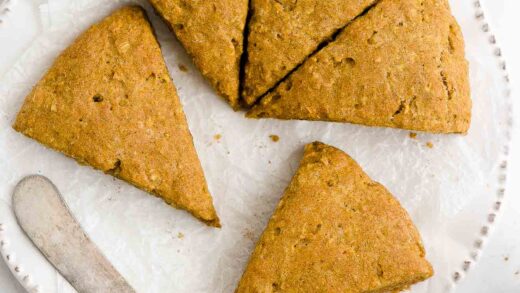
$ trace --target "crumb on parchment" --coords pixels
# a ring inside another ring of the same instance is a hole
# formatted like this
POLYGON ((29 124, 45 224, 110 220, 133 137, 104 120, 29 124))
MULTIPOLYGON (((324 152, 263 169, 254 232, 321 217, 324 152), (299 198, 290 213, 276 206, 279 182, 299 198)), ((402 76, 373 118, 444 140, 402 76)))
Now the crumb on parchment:
POLYGON ((179 64, 178 67, 180 71, 184 72, 188 72, 188 68, 183 64, 179 64))
POLYGON ((215 139, 213 140, 219 141, 221 141, 219 140, 223 137, 222 136, 221 134, 215 134, 213 138, 215 139))
POLYGON ((177 235, 177 236, 179 239, 183 239, 185 235, 181 232, 180 231, 177 235))
POLYGON ((411 132, 410 131, 409 136, 411 139, 416 139, 417 137, 417 133, 413 132, 411 132))
POLYGON ((268 136, 270 137, 270 138, 273 142, 277 142, 281 139, 280 138, 278 135, 272 134, 268 136))
POLYGON ((253 230, 249 229, 244 229, 242 235, 244 237, 252 241, 256 240, 255 239, 255 234, 253 230))
POLYGON ((425 145, 429 148, 431 148, 429 149, 433 148, 433 146, 434 146, 432 142, 428 141, 425 145))

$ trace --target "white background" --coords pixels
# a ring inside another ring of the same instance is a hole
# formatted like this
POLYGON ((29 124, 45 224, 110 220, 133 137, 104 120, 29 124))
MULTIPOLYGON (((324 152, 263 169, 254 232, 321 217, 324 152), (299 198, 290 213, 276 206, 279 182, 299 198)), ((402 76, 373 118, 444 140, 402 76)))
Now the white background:
MULTIPOLYGON (((510 161, 509 185, 504 204, 491 237, 485 244, 484 253, 478 263, 457 287, 456 292, 520 292, 520 151, 516 151, 520 145, 520 129, 519 125, 520 113, 517 100, 515 100, 515 128, 512 157, 510 161)), ((491 23, 491 28, 497 38, 506 58, 508 68, 513 84, 513 99, 517 99, 520 88, 520 28, 520 18, 517 13, 520 9, 520 0, 482 0, 485 10, 487 20, 491 23)), ((33 20, 26 15, 35 15, 25 0, 11 0, 16 2, 9 17, 23 17, 28 19, 22 23, 25 27, 16 27, 12 24, 22 22, 9 22, 9 18, 0 25, 0 76, 6 71, 19 54, 25 49, 29 41, 38 33, 31 30, 33 20), (12 32, 21 32, 14 37, 12 32)), ((11 275, 4 263, 0 262, 0 293, 12 293, 25 292, 11 275)))

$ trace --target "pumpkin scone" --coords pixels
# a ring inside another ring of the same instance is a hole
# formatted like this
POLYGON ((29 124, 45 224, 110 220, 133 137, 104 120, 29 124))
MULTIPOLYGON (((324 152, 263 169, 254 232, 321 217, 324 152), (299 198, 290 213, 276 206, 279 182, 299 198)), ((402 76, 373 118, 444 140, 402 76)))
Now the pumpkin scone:
POLYGON ((369 7, 378 1, 374 0, 351 0, 347 1, 339 0, 328 1, 312 0, 251 0, 251 19, 248 25, 247 60, 245 68, 243 96, 246 104, 251 105, 261 96, 273 87, 308 56, 319 47, 321 43, 331 38, 336 31, 343 27, 369 7))
POLYGON ((393 196, 380 184, 371 180, 354 160, 342 151, 319 142, 315 142, 307 145, 298 170, 288 186, 266 228, 256 246, 236 291, 240 292, 343 292, 347 293, 396 292, 406 289, 413 284, 428 278, 433 274, 432 267, 425 258, 425 252, 419 234, 407 213, 393 196))
POLYGON ((161 54, 161 50, 143 10, 138 7, 131 6, 122 8, 90 28, 75 40, 55 61, 51 67, 26 98, 13 126, 18 131, 78 161, 115 176, 164 199, 169 205, 186 210, 209 225, 220 226, 180 101, 161 54))
POLYGON ((464 55, 464 44, 460 29, 452 15, 446 0, 382 0, 365 15, 355 20, 340 33, 335 40, 311 57, 299 68, 260 101, 246 116, 256 118, 267 117, 287 119, 320 120, 346 122, 368 125, 400 128, 438 133, 466 133, 470 125, 471 103, 468 76, 468 65, 464 55))
POLYGON ((148 0, 167 23, 193 60, 203 75, 223 98, 236 110, 239 106, 239 84, 240 66, 243 49, 243 36, 248 10, 248 0, 148 0))

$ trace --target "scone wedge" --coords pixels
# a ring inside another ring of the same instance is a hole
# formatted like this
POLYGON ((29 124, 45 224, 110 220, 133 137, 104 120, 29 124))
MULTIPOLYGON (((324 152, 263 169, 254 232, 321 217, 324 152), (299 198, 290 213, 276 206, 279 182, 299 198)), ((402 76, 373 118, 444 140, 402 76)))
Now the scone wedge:
POLYGON ((356 19, 343 30, 334 40, 308 59, 294 72, 261 100, 247 115, 253 118, 267 117, 285 119, 318 120, 345 122, 374 126, 393 127, 437 133, 466 133, 470 125, 471 105, 467 62, 464 56, 464 44, 460 29, 452 15, 447 0, 381 0, 364 15, 356 19))
POLYGON ((320 44, 330 39, 336 32, 362 13, 378 0, 330 0, 326 1, 320 0, 251 0, 251 19, 248 25, 247 50, 243 90, 242 94, 246 105, 252 105, 260 97, 273 87, 312 53, 319 48, 320 44))
POLYGON ((283 195, 275 211, 254 250, 236 292, 328 292, 362 293, 371 292, 398 292, 433 275, 432 267, 425 258, 425 253, 419 234, 407 213, 393 196, 380 184, 371 180, 354 160, 340 150, 322 143, 316 142, 306 146, 299 168, 283 195))
POLYGON ((26 98, 13 126, 18 131, 78 161, 115 176, 164 199, 169 205, 186 210, 209 225, 220 226, 207 186, 180 101, 161 54, 161 50, 143 10, 139 7, 129 6, 121 9, 91 27, 74 41, 55 61, 51 67, 26 98))
POLYGON ((193 60, 203 75, 223 98, 236 110, 239 106, 239 85, 240 65, 243 49, 243 32, 245 27, 248 10, 248 0, 149 0, 155 9, 164 19, 193 60))

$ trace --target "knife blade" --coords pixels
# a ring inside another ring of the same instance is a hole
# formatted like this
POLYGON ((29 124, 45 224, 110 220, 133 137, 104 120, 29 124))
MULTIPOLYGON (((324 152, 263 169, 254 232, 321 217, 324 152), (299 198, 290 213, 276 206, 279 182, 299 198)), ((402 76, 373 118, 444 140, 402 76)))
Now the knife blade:
POLYGON ((13 207, 18 223, 35 245, 72 286, 80 293, 100 293, 109 292, 134 293, 134 290, 105 257, 88 237, 72 215, 61 195, 52 182, 44 176, 32 175, 22 179, 15 188, 12 199, 13 207))

